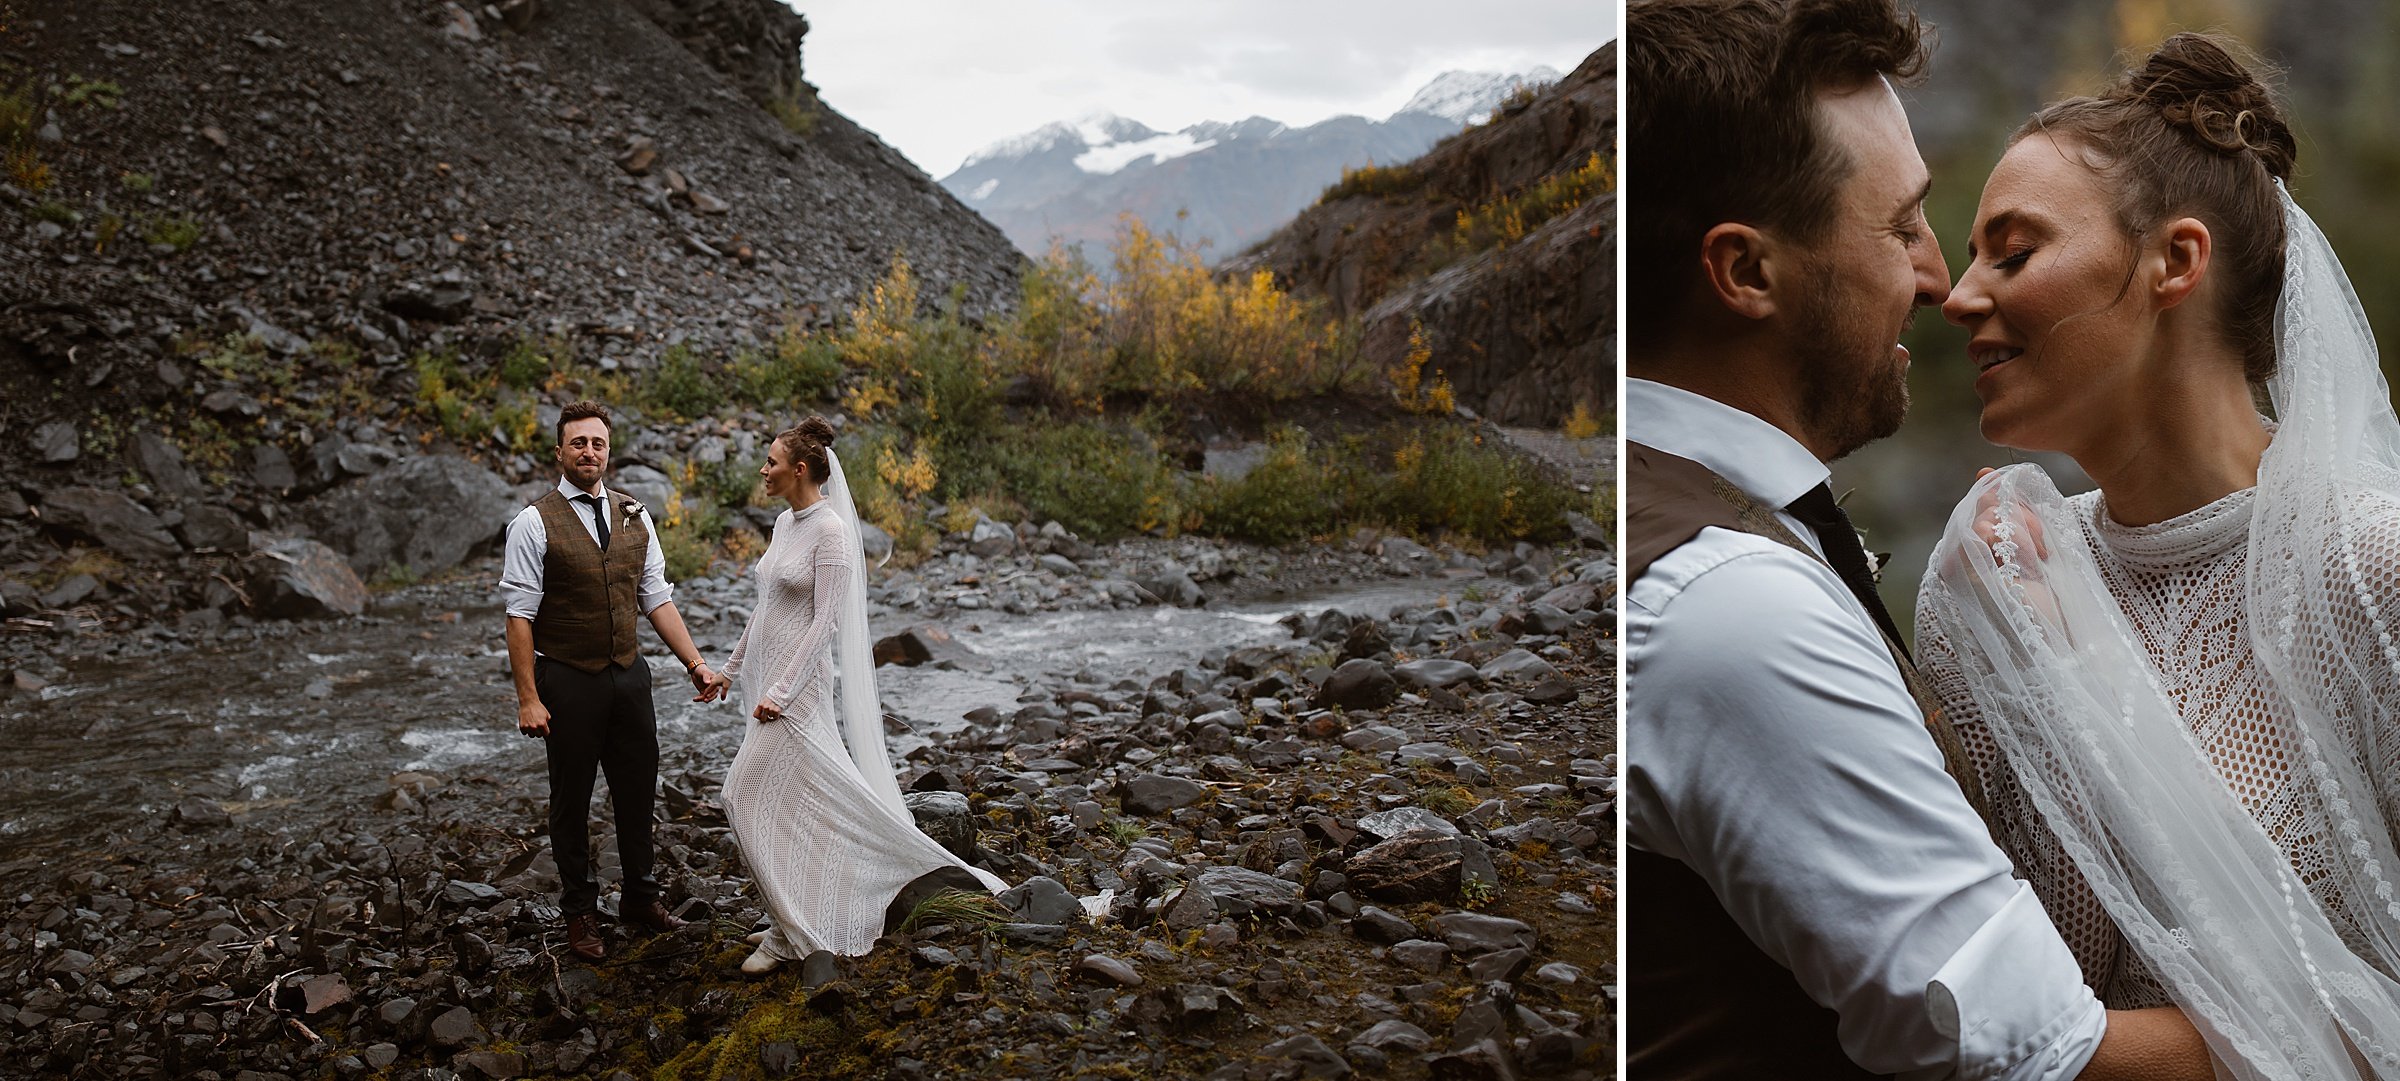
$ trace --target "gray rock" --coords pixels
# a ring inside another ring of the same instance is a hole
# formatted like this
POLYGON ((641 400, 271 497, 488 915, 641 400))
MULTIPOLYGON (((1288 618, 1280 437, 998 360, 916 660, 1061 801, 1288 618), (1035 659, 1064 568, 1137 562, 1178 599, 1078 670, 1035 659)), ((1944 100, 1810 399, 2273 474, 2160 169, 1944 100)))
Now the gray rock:
POLYGON ((1398 697, 1399 687, 1392 673, 1381 664, 1368 659, 1352 659, 1341 664, 1318 690, 1314 703, 1322 708, 1375 709, 1388 705, 1398 697))
POLYGON ((270 541, 250 559, 251 601, 254 611, 272 618, 295 619, 356 616, 365 610, 369 602, 367 591, 350 564, 325 545, 303 538, 287 538, 270 541))
POLYGON ((437 1046, 448 1049, 455 1049, 484 1042, 488 1038, 478 1023, 474 1012, 465 1006, 455 1007, 433 1019, 427 1035, 437 1046))
POLYGON ((204 503, 190 506, 184 512, 184 520, 178 528, 185 542, 192 548, 230 552, 242 550, 247 546, 250 532, 247 524, 231 510, 217 505, 204 503))
POLYGON ((1432 922, 1437 933, 1455 950, 1462 955, 1473 955, 1514 948, 1530 950, 1536 946, 1536 931, 1530 925, 1513 919, 1473 912, 1457 912, 1435 917, 1432 922))
POLYGON ((42 501, 43 520, 58 530, 99 543, 112 552, 135 560, 160 560, 180 555, 182 547, 160 518, 124 494, 87 487, 75 487, 52 493, 42 501))
POLYGON ((1432 1047, 1432 1037, 1422 1029, 1406 1021, 1394 1018, 1380 1021, 1349 1041, 1352 1048, 1365 1047, 1388 1054, 1399 1053, 1420 1053, 1432 1047))
POLYGON ((127 447, 128 460, 159 495, 180 500, 200 493, 199 481, 186 464, 182 452, 172 443, 151 431, 145 430, 134 434, 127 447))
POLYGON ((1012 552, 1017 547, 1017 539, 1013 530, 997 523, 979 513, 969 535, 968 546, 971 552, 981 558, 992 558, 1012 552))
POLYGON ((335 457, 336 464, 343 473, 354 476, 367 476, 377 473, 395 463, 400 456, 394 451, 382 446, 365 443, 348 443, 341 446, 335 457))
POLYGON ((972 860, 978 853, 976 836, 977 824, 966 795, 947 791, 921 791, 906 793, 903 798, 919 829, 962 860, 972 860))
POLYGON ((1080 903, 1064 885, 1047 876, 1036 876, 996 896, 998 900, 1019 916, 1019 922, 1064 927, 1084 915, 1080 903))
POLYGON ((871 522, 862 520, 857 525, 863 553, 868 559, 880 565, 891 555, 893 548, 893 540, 887 532, 871 522))
POLYGON ((1460 838, 1429 831, 1411 831, 1360 851, 1345 863, 1345 873, 1353 887, 1373 898, 1397 902, 1454 901, 1460 888, 1463 861, 1460 838))
POLYGON ((447 883, 442 894, 443 902, 457 906, 479 908, 488 907, 499 902, 503 897, 502 890, 485 883, 454 879, 447 883))
POLYGON ((1242 917, 1258 913, 1282 914, 1299 905, 1301 894, 1300 884, 1268 874, 1239 867, 1211 867, 1201 872, 1189 888, 1201 891, 1212 899, 1221 916, 1242 917))
POLYGON ((1446 688, 1478 678, 1477 670, 1465 662, 1443 658, 1433 658, 1404 662, 1394 667, 1393 673, 1403 683, 1416 688, 1440 687, 1446 688))
POLYGON ((408 459, 378 474, 372 484, 355 483, 324 493, 302 505, 299 516, 314 527, 314 537, 344 556, 351 567, 362 575, 372 575, 396 565, 421 574, 451 567, 500 537, 521 506, 498 475, 464 459, 445 455, 428 455, 408 459))
POLYGON ((1392 959, 1405 966, 1426 973, 1438 972, 1447 961, 1451 952, 1450 947, 1442 943, 1421 939, 1412 939, 1393 944, 1390 948, 1392 959))
POLYGON ((1199 607, 1207 601, 1206 594, 1188 572, 1179 567, 1169 566, 1158 573, 1138 579, 1140 587, 1160 603, 1181 607, 1199 607))
POLYGON ((93 595, 100 588, 99 580, 91 574, 79 573, 66 577, 37 598, 40 608, 61 609, 75 606, 93 595))
POLYGON ((1094 954, 1085 956, 1077 965, 1076 971, 1115 986, 1132 989, 1142 987, 1144 980, 1134 965, 1127 961, 1107 955, 1094 954))
MULTIPOLYGON (((1351 1075, 1351 1067, 1343 1057, 1313 1035, 1298 1035, 1261 1047, 1260 1054, 1266 1058, 1282 1060, 1297 1068, 1297 1076, 1307 1078, 1341 1078, 1351 1075)), ((1290 1075, 1289 1069, 1278 1071, 1278 1076, 1290 1075)))
POLYGON ((30 444, 32 451, 41 462, 54 464, 74 461, 80 456, 80 436, 75 424, 65 421, 52 421, 35 428, 30 444))
POLYGON ((1125 782, 1120 793, 1121 805, 1126 813, 1146 816, 1158 814, 1195 803, 1207 795, 1207 787, 1191 779, 1155 774, 1141 774, 1125 782))
POLYGON ((1578 982, 1582 975, 1582 970, 1576 966, 1562 961, 1545 964, 1536 969, 1533 974, 1533 979, 1562 990, 1578 982))
POLYGON ((1600 600, 1600 590, 1596 584, 1587 582, 1572 582, 1553 589, 1541 595, 1535 603, 1550 606, 1569 613, 1597 608, 1600 600))
POLYGON ((1421 545, 1409 539, 1400 537, 1389 537, 1383 539, 1376 549, 1378 555, 1385 560, 1407 564, 1430 560, 1432 553, 1421 545))
POLYGON ((1478 673, 1486 680, 1529 683, 1557 677, 1559 672, 1550 663, 1530 651, 1520 648, 1509 650, 1482 666, 1478 673))
POLYGON ((298 483, 297 473, 289 457, 281 447, 273 443, 258 443, 251 448, 249 454, 249 471, 252 478, 260 487, 279 493, 288 491, 298 483))
POLYGON ((1412 829, 1426 830, 1439 834, 1457 837, 1459 830, 1453 823, 1439 815, 1420 807, 1406 806, 1362 816, 1358 820, 1359 830, 1379 839, 1387 839, 1399 836, 1412 829))
POLYGON ((1386 725, 1369 725, 1343 732, 1339 740, 1345 748, 1366 753, 1377 753, 1396 750, 1407 743, 1407 734, 1398 728, 1386 725))
POLYGON ((1456 1050, 1427 1058, 1425 1062, 1434 1077, 1480 1081, 1515 1081, 1519 1077, 1509 1053, 1500 1044, 1497 1038, 1487 1036, 1466 1042, 1456 1050))
POLYGON ((203 796, 191 795, 178 802, 172 813, 174 821, 179 825, 191 828, 210 828, 230 825, 232 821, 230 813, 216 801, 203 796))
POLYGON ((1083 571, 1078 564, 1064 556, 1049 552, 1037 558, 1039 565, 1057 575, 1068 577, 1080 577, 1083 571))
POLYGON ((929 663, 948 662, 955 665, 973 666, 981 663, 980 655, 955 639, 946 628, 930 623, 909 628, 876 641, 873 648, 873 655, 876 665, 894 665, 912 667, 929 663))
POLYGON ((664 473, 647 465, 633 464, 619 469, 605 481, 608 487, 639 499, 648 508, 652 522, 663 521, 677 490, 676 484, 664 473))

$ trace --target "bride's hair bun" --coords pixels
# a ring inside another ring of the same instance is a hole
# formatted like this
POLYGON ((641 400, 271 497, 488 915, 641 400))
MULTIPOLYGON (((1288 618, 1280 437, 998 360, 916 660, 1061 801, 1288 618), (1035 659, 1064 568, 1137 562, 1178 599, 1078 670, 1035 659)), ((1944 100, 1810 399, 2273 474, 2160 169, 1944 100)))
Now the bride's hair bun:
POLYGON ((2114 93, 2141 100, 2157 110, 2165 121, 2203 146, 2226 154, 2254 153, 2272 178, 2289 178, 2297 155, 2297 144, 2278 103, 2257 76, 2223 41, 2199 33, 2179 33, 2162 42, 2141 67, 2125 74, 2114 93))
POLYGON ((795 427, 779 434, 775 441, 784 446, 796 464, 806 469, 812 482, 821 486, 831 477, 828 453, 837 435, 830 422, 821 415, 811 415, 795 427))
POLYGON ((2010 141, 2040 134, 2087 151, 2079 156, 2095 170, 2114 199, 2117 222, 2127 236, 2137 239, 2172 219, 2198 218, 2210 230, 2214 253, 2208 275, 2219 282, 2219 311, 2227 338, 2243 355, 2245 375, 2256 383, 2266 381, 2275 370, 2274 315, 2284 269, 2285 228, 2282 196, 2275 183, 2291 175, 2297 155, 2296 141, 2277 100, 2258 74, 2264 67, 2239 60, 2242 50, 2227 38, 2183 32, 2164 40, 2139 66, 2125 72, 2101 96, 2068 98, 2043 107, 2010 141))

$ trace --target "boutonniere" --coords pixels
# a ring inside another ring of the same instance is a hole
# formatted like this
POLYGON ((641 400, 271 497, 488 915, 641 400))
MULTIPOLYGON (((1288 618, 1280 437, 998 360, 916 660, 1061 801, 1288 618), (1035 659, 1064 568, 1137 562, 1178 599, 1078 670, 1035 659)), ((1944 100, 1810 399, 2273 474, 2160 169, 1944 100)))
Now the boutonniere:
POLYGON ((642 515, 646 509, 645 505, 637 499, 626 499, 621 506, 621 510, 624 516, 629 518, 642 515))
POLYGON ((1880 585, 1882 575, 1889 564, 1893 554, 1874 551, 1868 544, 1865 532, 1861 529, 1858 533, 1861 546, 1866 556, 1870 577, 1876 584, 1880 585))

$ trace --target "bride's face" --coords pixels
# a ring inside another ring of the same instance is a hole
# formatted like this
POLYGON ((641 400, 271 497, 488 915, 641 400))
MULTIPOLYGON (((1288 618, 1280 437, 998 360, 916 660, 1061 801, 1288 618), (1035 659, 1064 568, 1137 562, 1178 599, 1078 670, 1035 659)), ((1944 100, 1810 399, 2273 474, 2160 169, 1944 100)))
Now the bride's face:
POLYGON ((759 472, 767 495, 774 498, 787 498, 798 490, 794 485, 797 475, 791 456, 780 441, 770 443, 766 461, 759 472))
POLYGON ((2036 133, 2019 140, 1996 166, 1982 194, 1970 239, 1968 264, 1943 306, 1945 319, 1971 332, 1968 355, 1976 370, 1974 389, 1982 403, 1980 431, 1992 443, 2019 449, 2075 452, 2116 427, 2118 410, 2145 399, 2143 360, 2154 318, 2132 279, 2137 246, 2120 228, 2102 176, 2085 161, 2083 147, 2036 133))

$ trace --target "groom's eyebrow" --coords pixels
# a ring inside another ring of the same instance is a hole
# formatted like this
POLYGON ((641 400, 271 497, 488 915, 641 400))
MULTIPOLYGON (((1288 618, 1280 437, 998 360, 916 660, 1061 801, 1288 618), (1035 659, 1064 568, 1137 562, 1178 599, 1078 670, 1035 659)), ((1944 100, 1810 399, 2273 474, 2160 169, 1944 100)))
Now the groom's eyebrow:
POLYGON ((1917 210, 1921 209, 1929 197, 1933 184, 1933 177, 1929 176, 1914 194, 1899 205, 1896 211, 1896 216, 1906 216, 1917 210))

